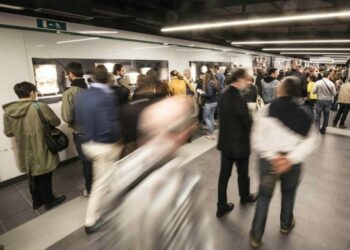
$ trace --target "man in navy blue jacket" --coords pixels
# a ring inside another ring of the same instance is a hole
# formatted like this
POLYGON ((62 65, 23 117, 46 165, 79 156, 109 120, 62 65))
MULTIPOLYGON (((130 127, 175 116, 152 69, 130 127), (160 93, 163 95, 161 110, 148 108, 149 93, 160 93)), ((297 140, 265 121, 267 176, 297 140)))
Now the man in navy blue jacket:
POLYGON ((88 204, 85 225, 85 230, 88 234, 96 231, 103 223, 99 209, 101 199, 107 192, 107 186, 101 178, 113 165, 114 162, 118 160, 120 154, 121 148, 118 142, 120 138, 120 130, 118 106, 118 100, 114 92, 109 86, 111 80, 111 76, 105 67, 101 65, 96 67, 93 73, 93 77, 94 83, 92 83, 90 89, 79 94, 76 99, 75 108, 76 119, 82 130, 83 135, 82 142, 83 140, 82 148, 85 154, 93 163, 93 171, 94 181, 88 204))

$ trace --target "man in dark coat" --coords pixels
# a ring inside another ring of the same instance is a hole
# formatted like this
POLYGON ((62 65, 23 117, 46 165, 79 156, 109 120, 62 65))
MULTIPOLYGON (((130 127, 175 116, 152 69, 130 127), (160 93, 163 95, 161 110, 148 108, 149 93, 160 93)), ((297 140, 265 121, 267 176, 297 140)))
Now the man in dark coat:
POLYGON ((223 91, 219 102, 220 118, 218 149, 221 153, 221 169, 219 178, 218 191, 217 217, 221 217, 226 213, 234 209, 233 203, 227 203, 227 187, 229 179, 231 175, 233 164, 236 163, 238 175, 239 194, 241 198, 241 204, 251 203, 256 201, 256 195, 250 194, 249 162, 250 150, 250 134, 252 123, 252 119, 249 113, 246 101, 240 94, 240 91, 247 88, 251 78, 246 70, 242 68, 237 68, 230 72, 227 79, 229 86, 223 91))

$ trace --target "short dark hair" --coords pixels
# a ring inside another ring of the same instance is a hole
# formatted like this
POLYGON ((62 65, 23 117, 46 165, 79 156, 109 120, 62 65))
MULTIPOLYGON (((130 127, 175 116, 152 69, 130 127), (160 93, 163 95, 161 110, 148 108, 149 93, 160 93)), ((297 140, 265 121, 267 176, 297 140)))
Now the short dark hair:
POLYGON ((294 76, 290 76, 285 78, 281 81, 282 87, 286 95, 292 97, 301 97, 302 91, 301 82, 299 78, 294 76))
POLYGON ((309 77, 312 82, 316 82, 317 80, 316 76, 311 74, 309 77))
POLYGON ((93 70, 93 74, 92 74, 94 81, 105 84, 109 82, 111 78, 110 74, 108 72, 107 68, 103 65, 99 65, 93 70))
POLYGON ((82 64, 81 64, 77 62, 71 62, 67 64, 65 68, 66 73, 67 73, 71 72, 74 76, 79 77, 83 77, 83 69, 82 64))
POLYGON ((333 72, 335 71, 332 69, 331 69, 324 71, 324 72, 323 76, 326 77, 327 77, 333 72))
POLYGON ((115 64, 113 68, 113 74, 116 75, 117 75, 117 72, 120 71, 121 71, 121 69, 125 66, 121 64, 115 64))
POLYGON ((236 82, 241 79, 243 79, 249 76, 248 73, 248 71, 244 68, 236 68, 229 70, 227 74, 227 83, 230 84, 236 82))
POLYGON ((219 70, 220 69, 218 65, 214 65, 214 67, 212 68, 219 70))
POLYGON ((277 69, 275 68, 270 68, 268 71, 268 72, 269 77, 272 73, 273 74, 277 72, 277 69))
POLYGON ((18 98, 26 98, 30 97, 30 94, 33 90, 33 92, 37 92, 37 86, 29 82, 24 81, 19 83, 18 83, 14 86, 14 90, 18 98))
POLYGON ((178 71, 176 70, 172 70, 170 73, 171 76, 177 76, 178 75, 178 71))

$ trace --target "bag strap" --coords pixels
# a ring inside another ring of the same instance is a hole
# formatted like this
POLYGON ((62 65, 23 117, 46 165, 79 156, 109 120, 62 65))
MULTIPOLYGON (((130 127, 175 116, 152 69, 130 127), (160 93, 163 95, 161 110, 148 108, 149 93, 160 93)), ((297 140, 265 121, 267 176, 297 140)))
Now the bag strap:
POLYGON ((329 87, 327 83, 322 79, 322 80, 325 84, 330 94, 333 96, 333 94, 329 87))
POLYGON ((36 102, 34 102, 34 105, 40 118, 41 122, 43 125, 47 125, 49 124, 46 119, 45 119, 43 114, 39 107, 38 103, 36 102))

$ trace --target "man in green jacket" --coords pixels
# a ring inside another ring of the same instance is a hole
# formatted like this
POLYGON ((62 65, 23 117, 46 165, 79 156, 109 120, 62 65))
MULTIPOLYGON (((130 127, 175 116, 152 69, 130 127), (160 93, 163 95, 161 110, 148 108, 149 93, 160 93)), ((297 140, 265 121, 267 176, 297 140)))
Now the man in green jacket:
MULTIPOLYGON (((14 137, 16 142, 15 149, 17 161, 17 165, 22 173, 28 174, 29 178, 29 184, 33 202, 33 209, 37 209, 44 205, 47 210, 61 203, 65 200, 65 196, 55 197, 52 191, 52 173, 56 168, 59 163, 59 157, 57 153, 52 153, 46 144, 43 126, 35 106, 37 95, 37 90, 34 84, 27 82, 22 82, 14 85, 14 90, 20 100, 3 105, 4 115, 4 132, 7 137, 14 137)), ((60 125, 60 120, 50 108, 45 103, 37 102, 38 106, 46 119, 52 126, 56 126, 60 125)))
POLYGON ((76 148, 79 157, 82 162, 83 166, 83 172, 85 180, 85 189, 83 192, 83 196, 88 197, 91 191, 93 177, 92 174, 92 164, 83 154, 81 146, 82 142, 81 143, 82 134, 81 129, 78 125, 75 120, 75 115, 74 109, 75 99, 78 94, 88 88, 83 76, 83 68, 81 64, 76 62, 72 62, 67 64, 65 68, 66 73, 71 83, 71 87, 64 92, 62 96, 61 114, 63 121, 65 121, 72 130, 73 134, 73 138, 76 148))

